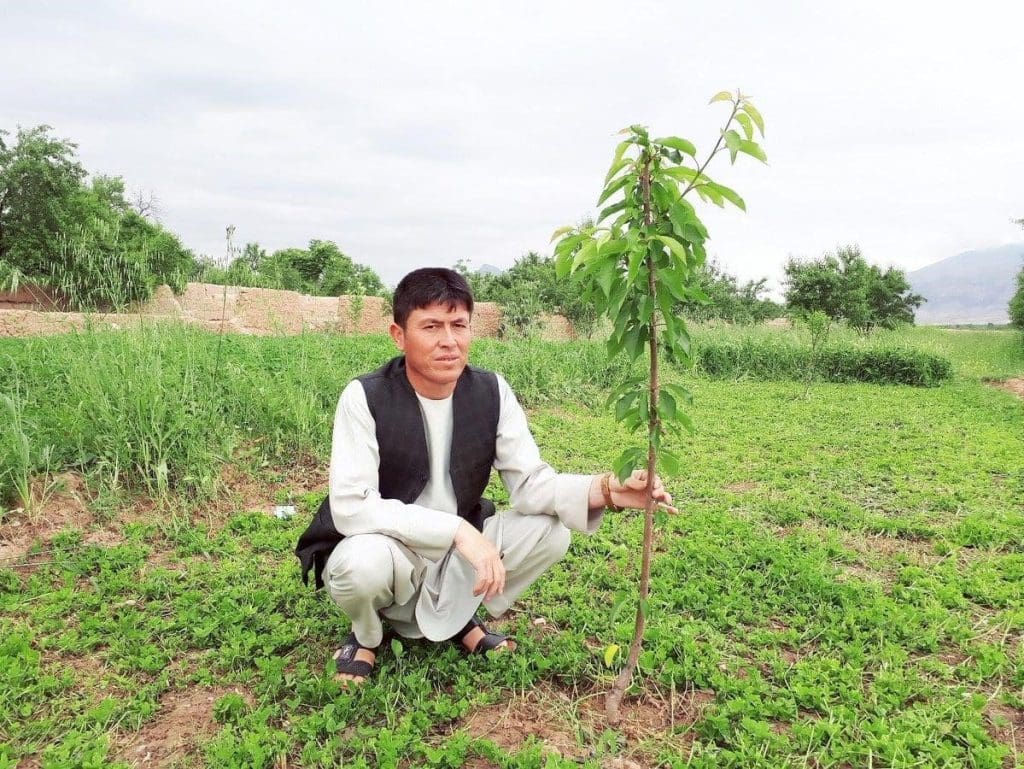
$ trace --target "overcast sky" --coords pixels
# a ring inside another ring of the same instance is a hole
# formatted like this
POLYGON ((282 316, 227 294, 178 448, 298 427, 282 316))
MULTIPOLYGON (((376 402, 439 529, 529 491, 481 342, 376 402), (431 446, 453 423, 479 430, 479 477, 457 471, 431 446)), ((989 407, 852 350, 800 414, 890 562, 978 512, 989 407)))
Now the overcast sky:
POLYGON ((458 261, 507 267, 528 250, 550 253, 550 232, 592 212, 621 127, 635 122, 691 139, 703 153, 712 147, 728 106, 706 104, 715 91, 740 87, 765 115, 768 167, 744 156, 731 168, 726 155, 708 173, 744 196, 749 211, 705 209, 712 255, 740 278, 779 277, 787 255, 816 256, 841 244, 858 242, 869 260, 910 270, 969 249, 1020 241, 1024 233, 1009 220, 1024 215, 1024 2, 629 2, 410 3, 296 2, 53 3, 0 0, 0 129, 46 123, 79 145, 79 157, 89 172, 122 175, 128 186, 157 194, 164 223, 197 253, 223 257, 225 225, 235 224, 237 244, 254 241, 271 250, 329 238, 392 285, 410 268, 458 261))

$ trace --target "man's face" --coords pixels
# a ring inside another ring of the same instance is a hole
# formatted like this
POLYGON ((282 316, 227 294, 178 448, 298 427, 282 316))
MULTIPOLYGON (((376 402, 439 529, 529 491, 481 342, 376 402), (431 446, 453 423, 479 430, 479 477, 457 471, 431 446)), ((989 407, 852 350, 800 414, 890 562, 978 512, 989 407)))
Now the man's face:
POLYGON ((457 381, 468 362, 468 351, 471 338, 470 313, 464 306, 458 305, 452 308, 442 304, 431 304, 426 307, 413 310, 406 320, 405 327, 392 323, 390 332, 398 348, 405 354, 407 375, 414 389, 422 396, 435 399, 445 398, 453 392, 457 381))

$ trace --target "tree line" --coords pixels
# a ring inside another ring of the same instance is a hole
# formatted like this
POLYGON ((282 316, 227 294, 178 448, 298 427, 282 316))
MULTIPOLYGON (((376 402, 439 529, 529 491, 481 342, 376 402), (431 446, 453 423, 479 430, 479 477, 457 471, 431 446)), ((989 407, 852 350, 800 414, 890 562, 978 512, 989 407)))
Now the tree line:
MULTIPOLYGON (((54 136, 50 127, 42 125, 10 133, 0 129, 0 291, 36 286, 57 290, 71 309, 120 308, 130 302, 147 300, 161 283, 180 293, 189 281, 292 290, 313 295, 388 295, 388 289, 373 268, 356 262, 331 241, 312 239, 305 248, 285 248, 270 252, 250 241, 225 266, 206 256, 197 256, 157 220, 158 207, 153 196, 129 195, 120 176, 89 175, 76 157, 76 144, 54 136)), ((913 322, 914 311, 924 300, 912 292, 903 271, 871 265, 854 244, 809 260, 790 258, 785 267, 784 304, 767 297, 767 278, 742 282, 713 261, 702 266, 693 299, 675 304, 674 312, 697 321, 719 319, 734 323, 755 323, 781 316, 818 312, 863 331, 913 322)), ((553 257, 529 252, 500 274, 473 271, 464 260, 454 266, 467 277, 478 300, 501 304, 508 332, 521 333, 535 327, 542 312, 562 313, 585 335, 593 329, 597 313, 571 284, 556 277, 553 257)), ((1011 306, 1011 320, 1024 329, 1024 270, 1011 306)))

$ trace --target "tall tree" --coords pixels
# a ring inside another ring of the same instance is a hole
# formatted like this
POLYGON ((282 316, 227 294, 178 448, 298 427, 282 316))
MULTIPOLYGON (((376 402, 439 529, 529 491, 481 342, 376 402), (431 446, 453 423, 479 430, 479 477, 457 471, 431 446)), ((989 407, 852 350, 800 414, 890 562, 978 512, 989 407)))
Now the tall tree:
MULTIPOLYGON (((1016 290, 1009 304, 1009 315, 1011 324, 1024 332, 1024 265, 1016 276, 1016 290)), ((1024 229, 1024 218, 1014 221, 1024 229)))
POLYGON ((30 129, 18 128, 12 144, 8 132, 0 130, 0 261, 6 262, 27 276, 45 274, 49 263, 60 257, 59 235, 74 222, 74 203, 86 174, 75 156, 76 145, 68 140, 53 137, 49 126, 41 125, 30 129))

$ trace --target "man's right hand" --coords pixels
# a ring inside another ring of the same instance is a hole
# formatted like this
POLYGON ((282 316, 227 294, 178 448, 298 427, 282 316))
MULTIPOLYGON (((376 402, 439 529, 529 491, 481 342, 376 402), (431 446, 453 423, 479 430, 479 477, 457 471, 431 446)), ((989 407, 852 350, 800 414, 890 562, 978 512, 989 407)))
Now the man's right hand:
POLYGON ((475 596, 483 595, 487 601, 504 591, 506 572, 498 551, 492 543, 483 536, 484 535, 466 521, 462 521, 457 529, 454 541, 455 548, 475 569, 477 577, 473 592, 475 596))

